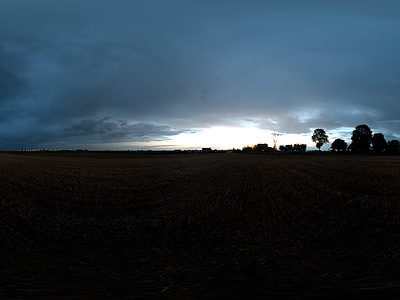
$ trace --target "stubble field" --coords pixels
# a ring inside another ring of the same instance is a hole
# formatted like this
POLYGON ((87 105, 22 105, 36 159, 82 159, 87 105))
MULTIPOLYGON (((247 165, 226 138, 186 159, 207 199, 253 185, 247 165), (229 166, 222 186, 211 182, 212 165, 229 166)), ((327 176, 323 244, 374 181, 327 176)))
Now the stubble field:
POLYGON ((183 154, 95 153, 87 152, 49 153, 0 153, 0 259, 1 295, 43 296, 66 295, 119 295, 144 296, 177 295, 188 297, 219 297, 223 295, 283 296, 328 294, 332 296, 392 293, 400 290, 400 240, 399 236, 400 214, 400 158, 387 156, 307 155, 250 155, 237 153, 215 154, 183 154))

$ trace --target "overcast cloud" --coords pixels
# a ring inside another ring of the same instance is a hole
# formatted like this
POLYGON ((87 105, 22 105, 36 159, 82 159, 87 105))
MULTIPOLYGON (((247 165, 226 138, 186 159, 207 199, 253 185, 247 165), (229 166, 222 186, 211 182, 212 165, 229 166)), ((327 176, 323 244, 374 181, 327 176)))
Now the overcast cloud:
POLYGON ((400 1, 245 1, 129 0, 103 1, 1 0, 0 5, 0 149, 46 148, 50 145, 109 143, 135 141, 165 141, 178 134, 194 132, 216 126, 239 127, 246 123, 262 129, 276 129, 283 133, 309 134, 317 127, 349 140, 351 129, 360 124, 368 124, 374 132, 382 132, 387 140, 400 138, 400 1))

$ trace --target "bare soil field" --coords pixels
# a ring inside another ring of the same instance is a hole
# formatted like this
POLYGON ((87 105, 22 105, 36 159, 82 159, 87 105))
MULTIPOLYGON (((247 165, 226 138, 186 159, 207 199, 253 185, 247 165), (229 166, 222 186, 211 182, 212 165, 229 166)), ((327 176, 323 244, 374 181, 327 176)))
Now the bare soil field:
POLYGON ((219 298, 223 296, 239 297, 342 296, 389 295, 400 291, 400 157, 331 155, 259 155, 234 153, 153 155, 128 152, 102 153, 83 152, 59 153, 17 153, 0 153, 0 297, 46 297, 65 296, 85 298, 94 295, 108 297, 181 297, 185 299, 219 298))

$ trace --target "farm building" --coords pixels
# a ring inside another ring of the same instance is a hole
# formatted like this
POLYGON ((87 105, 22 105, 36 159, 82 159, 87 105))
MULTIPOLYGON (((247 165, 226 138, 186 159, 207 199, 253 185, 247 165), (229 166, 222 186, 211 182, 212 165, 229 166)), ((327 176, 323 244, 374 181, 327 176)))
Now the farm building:
POLYGON ((210 148, 202 148, 202 153, 211 153, 212 151, 212 149, 210 148))

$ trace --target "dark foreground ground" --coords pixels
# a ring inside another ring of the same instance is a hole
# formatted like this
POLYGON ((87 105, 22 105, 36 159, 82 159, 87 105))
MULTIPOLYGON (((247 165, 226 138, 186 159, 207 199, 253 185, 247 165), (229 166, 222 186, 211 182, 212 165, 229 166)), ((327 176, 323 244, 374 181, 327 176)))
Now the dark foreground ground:
POLYGON ((151 298, 170 299, 265 298, 356 297, 383 297, 397 299, 400 290, 399 245, 400 201, 400 157, 326 155, 297 155, 196 154, 150 155, 131 153, 74 153, 0 154, 0 252, 0 299, 13 298, 93 299, 105 298, 138 299, 151 298))

